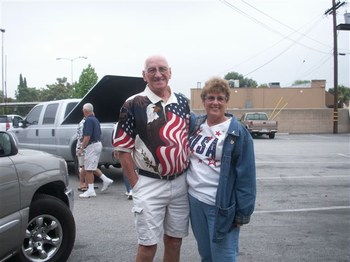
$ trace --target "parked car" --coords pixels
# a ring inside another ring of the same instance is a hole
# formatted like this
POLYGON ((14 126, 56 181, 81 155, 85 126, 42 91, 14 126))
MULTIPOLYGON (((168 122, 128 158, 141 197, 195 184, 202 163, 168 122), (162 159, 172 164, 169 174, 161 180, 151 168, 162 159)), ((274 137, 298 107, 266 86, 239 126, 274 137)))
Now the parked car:
POLYGON ((0 131, 0 255, 0 261, 4 261, 12 257, 17 261, 32 261, 41 262, 66 261, 71 253, 75 241, 76 231, 75 221, 72 214, 73 202, 73 190, 68 187, 68 178, 67 165, 64 159, 44 152, 26 149, 19 150, 12 135, 6 132, 0 131))
POLYGON ((261 136, 265 134, 269 136, 270 140, 271 139, 275 138, 275 133, 277 133, 278 129, 278 122, 274 120, 269 120, 268 115, 264 112, 247 112, 249 113, 244 113, 240 119, 240 120, 248 130, 252 136, 261 136))
POLYGON ((6 131, 12 127, 14 122, 17 123, 24 118, 18 115, 12 114, 8 114, 10 115, 0 115, 0 131, 6 131))

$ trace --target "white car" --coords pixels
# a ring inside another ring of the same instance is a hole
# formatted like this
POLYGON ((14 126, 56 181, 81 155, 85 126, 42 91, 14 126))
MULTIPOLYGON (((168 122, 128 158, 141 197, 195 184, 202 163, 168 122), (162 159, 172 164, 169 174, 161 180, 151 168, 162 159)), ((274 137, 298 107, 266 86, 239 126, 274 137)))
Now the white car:
POLYGON ((16 121, 18 123, 19 120, 23 120, 23 117, 22 117, 18 115, 12 114, 8 114, 10 115, 0 115, 0 131, 6 131, 13 126, 14 121, 16 121))

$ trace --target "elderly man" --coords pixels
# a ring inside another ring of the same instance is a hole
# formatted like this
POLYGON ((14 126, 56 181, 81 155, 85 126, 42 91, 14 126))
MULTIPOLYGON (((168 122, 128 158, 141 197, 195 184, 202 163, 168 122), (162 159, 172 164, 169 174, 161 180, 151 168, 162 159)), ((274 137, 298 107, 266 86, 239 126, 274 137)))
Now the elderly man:
POLYGON ((183 174, 188 166, 188 139, 190 111, 187 99, 181 95, 172 92, 168 84, 172 74, 171 70, 166 59, 158 54, 147 58, 143 72, 143 78, 148 83, 144 91, 126 100, 121 110, 117 129, 113 141, 115 149, 119 154, 124 173, 133 189, 133 196, 135 220, 138 236, 138 249, 136 260, 141 262, 153 261, 158 244, 163 237, 164 245, 164 261, 179 261, 182 238, 188 235, 189 207, 188 201, 186 180, 183 174))
MULTIPOLYGON (((102 144, 100 140, 101 132, 100 124, 98 120, 94 115, 93 106, 90 102, 83 105, 83 112, 85 119, 83 127, 83 136, 80 148, 78 154, 80 155, 84 155, 84 168, 85 180, 88 185, 88 189, 83 193, 78 196, 84 198, 97 197, 94 188, 94 174, 97 170, 100 156, 102 149, 102 144)), ((103 186, 101 191, 105 191, 114 181, 110 179, 105 176, 102 172, 100 176, 103 182, 103 186)))

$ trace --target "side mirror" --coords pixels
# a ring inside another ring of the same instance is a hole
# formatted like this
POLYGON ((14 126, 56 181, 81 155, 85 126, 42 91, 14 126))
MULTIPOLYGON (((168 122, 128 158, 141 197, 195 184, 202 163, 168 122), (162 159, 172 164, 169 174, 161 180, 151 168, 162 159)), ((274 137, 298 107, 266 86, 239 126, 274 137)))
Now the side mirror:
POLYGON ((15 117, 12 122, 13 122, 13 127, 17 127, 15 128, 19 127, 19 120, 20 122, 19 118, 15 117))
POLYGON ((13 136, 10 134, 6 132, 1 131, 0 134, 0 157, 2 157, 16 155, 18 152, 17 144, 16 143, 13 136))
POLYGON ((24 118, 23 120, 17 120, 17 124, 16 126, 14 122, 13 125, 13 127, 18 127, 16 128, 20 127, 24 128, 27 127, 27 122, 24 118))

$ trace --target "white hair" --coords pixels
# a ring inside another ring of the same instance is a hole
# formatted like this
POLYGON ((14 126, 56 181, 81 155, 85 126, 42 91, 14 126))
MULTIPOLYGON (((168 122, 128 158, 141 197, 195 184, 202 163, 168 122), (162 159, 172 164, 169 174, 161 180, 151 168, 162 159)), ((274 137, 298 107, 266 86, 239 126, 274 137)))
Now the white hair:
POLYGON ((152 55, 148 57, 145 61, 144 68, 146 70, 150 62, 155 60, 159 60, 164 61, 168 68, 169 66, 167 59, 164 56, 156 54, 154 55, 152 55))
POLYGON ((85 105, 84 103, 83 109, 87 111, 88 112, 92 113, 94 111, 93 106, 91 103, 86 103, 85 105))

